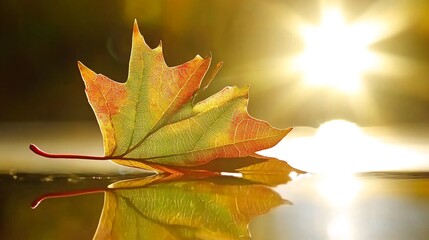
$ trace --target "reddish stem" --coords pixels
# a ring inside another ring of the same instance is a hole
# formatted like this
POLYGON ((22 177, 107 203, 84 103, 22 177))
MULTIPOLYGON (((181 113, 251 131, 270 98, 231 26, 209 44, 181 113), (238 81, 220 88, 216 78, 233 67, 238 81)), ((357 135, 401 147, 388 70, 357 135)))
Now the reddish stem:
POLYGON ((110 160, 111 157, 101 156, 80 155, 70 154, 56 154, 48 153, 42 150, 35 145, 34 144, 30 144, 29 149, 35 153, 36 154, 49 158, 61 158, 76 159, 80 159, 99 160, 110 160))
POLYGON ((150 166, 158 170, 172 174, 189 174, 193 173, 209 176, 214 176, 221 175, 217 172, 213 172, 208 170, 204 170, 188 169, 183 167, 179 167, 171 166, 164 164, 158 164, 151 162, 144 160, 146 159, 131 158, 111 156, 93 156, 87 155, 65 154, 58 154, 48 153, 42 150, 35 145, 30 143, 29 149, 36 154, 44 157, 51 158, 75 159, 96 160, 111 160, 115 159, 128 160, 133 160, 141 162, 150 166))
POLYGON ((34 201, 31 204, 31 208, 34 209, 43 201, 47 199, 54 198, 59 198, 76 196, 89 194, 96 193, 106 192, 106 189, 88 189, 86 190, 82 190, 66 192, 52 193, 45 194, 39 197, 34 201))

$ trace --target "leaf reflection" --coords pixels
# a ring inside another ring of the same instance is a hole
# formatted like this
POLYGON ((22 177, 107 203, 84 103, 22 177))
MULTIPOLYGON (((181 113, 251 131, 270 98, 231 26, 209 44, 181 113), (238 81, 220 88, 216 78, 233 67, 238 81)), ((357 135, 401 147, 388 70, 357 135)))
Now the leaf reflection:
POLYGON ((254 155, 237 159, 218 159, 197 168, 178 168, 174 174, 154 175, 115 182, 106 188, 90 189, 67 192, 49 193, 42 195, 33 202, 32 207, 36 207, 44 200, 51 198, 57 198, 75 196, 84 194, 104 192, 105 196, 103 209, 94 239, 250 239, 248 225, 253 218, 268 212, 273 208, 290 202, 281 198, 279 194, 270 188, 291 181, 290 176, 305 173, 292 167, 284 161, 255 154, 254 155), (224 174, 231 174, 238 177, 224 176, 224 174))
POLYGON ((121 181, 111 185, 111 190, 106 191, 102 215, 94 239, 250 239, 250 235, 247 227, 250 221, 255 217, 266 213, 275 207, 289 202, 264 184, 252 182, 244 179, 224 176, 211 177, 207 178, 184 176, 174 179, 164 176, 156 175, 140 179, 121 181))

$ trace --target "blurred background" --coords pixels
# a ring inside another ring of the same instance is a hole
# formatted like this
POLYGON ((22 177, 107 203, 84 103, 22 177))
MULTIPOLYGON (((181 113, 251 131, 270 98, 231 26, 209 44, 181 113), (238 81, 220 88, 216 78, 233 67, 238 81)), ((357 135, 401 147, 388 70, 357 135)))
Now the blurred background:
POLYGON ((327 184, 320 180, 296 180, 279 192, 294 203, 294 207, 282 208, 251 225, 255 239, 264 239, 272 233, 272 239, 333 239, 367 239, 428 239, 427 223, 429 218, 427 174, 383 178, 355 179, 346 174, 367 171, 429 171, 429 0, 330 0, 203 0, 93 0, 89 1, 25 0, 0 0, 0 174, 0 196, 0 239, 55 239, 59 237, 77 239, 71 233, 81 234, 77 238, 90 238, 95 230, 102 204, 102 194, 72 198, 49 200, 34 211, 29 208, 30 202, 42 193, 104 187, 113 180, 110 176, 127 174, 131 171, 108 162, 55 160, 39 157, 28 150, 28 143, 34 143, 49 152, 103 155, 103 145, 95 117, 87 101, 76 61, 81 61, 88 67, 122 83, 127 77, 133 23, 136 18, 148 45, 154 48, 162 41, 165 58, 169 66, 181 64, 198 54, 202 56, 213 55, 213 64, 223 60, 223 67, 200 99, 207 97, 228 85, 250 85, 249 111, 252 116, 266 120, 276 127, 299 126, 274 148, 262 153, 288 161, 292 166, 310 172, 327 173, 327 184))
POLYGON ((356 1, 346 0, 293 1, 289 0, 250 0, 220 1, 213 0, 149 1, 140 0, 102 1, 22 1, 0 0, 1 47, 0 66, 2 86, 0 90, 0 150, 7 161, 0 161, 0 170, 36 172, 87 171, 92 164, 97 171, 112 171, 111 167, 104 169, 101 163, 83 161, 80 170, 73 168, 78 162, 43 160, 26 149, 32 141, 48 151, 99 155, 103 153, 101 138, 94 115, 84 93, 84 85, 76 65, 78 60, 94 70, 122 83, 127 77, 133 21, 137 19, 141 31, 150 47, 155 48, 162 40, 165 59, 170 67, 190 60, 196 55, 213 56, 213 64, 223 60, 223 66, 212 84, 199 98, 204 99, 228 85, 250 85, 249 111, 252 116, 266 120, 275 127, 283 128, 295 126, 294 131, 275 148, 263 154, 286 160, 294 166, 309 171, 351 171, 386 170, 429 170, 429 2, 401 0, 356 1))
POLYGON ((155 48, 162 39, 166 62, 170 66, 179 64, 192 58, 197 54, 205 56, 212 54, 214 62, 223 61, 224 65, 204 97, 214 93, 227 85, 251 85, 249 111, 254 116, 268 121, 277 127, 300 126, 304 125, 316 127, 327 121, 340 118, 365 126, 426 123, 429 115, 429 2, 423 0, 335 1, 250 0, 220 1, 211 0, 153 1, 136 0, 112 1, 23 1, 1 0, 0 4, 1 48, 0 63, 1 81, 0 122, 46 121, 94 121, 94 116, 83 91, 84 87, 76 65, 78 59, 97 72, 102 73, 117 81, 124 82, 127 76, 133 20, 137 19, 142 33, 150 46, 155 48))

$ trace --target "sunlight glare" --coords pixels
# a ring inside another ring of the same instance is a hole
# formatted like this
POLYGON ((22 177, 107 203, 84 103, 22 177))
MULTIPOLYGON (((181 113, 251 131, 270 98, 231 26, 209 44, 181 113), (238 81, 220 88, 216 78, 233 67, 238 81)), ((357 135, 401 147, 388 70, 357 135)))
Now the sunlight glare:
POLYGON ((343 239, 351 240, 352 238, 352 225, 350 222, 348 217, 340 215, 341 216, 338 216, 329 223, 327 231, 330 240, 345 240, 343 239))
POLYGON ((402 144, 391 142, 389 135, 375 136, 368 134, 367 129, 360 127, 354 123, 343 120, 331 120, 321 125, 317 130, 311 131, 313 133, 300 136, 293 136, 294 133, 298 133, 299 129, 294 130, 288 138, 281 142, 273 148, 258 152, 264 156, 280 158, 283 159, 296 168, 312 173, 317 173, 335 176, 339 174, 349 175, 357 172, 374 171, 412 170, 423 167, 429 169, 429 151, 422 149, 418 143, 412 144, 401 140, 402 144))
POLYGON ((239 178, 243 177, 243 174, 242 173, 226 172, 221 172, 220 175, 222 176, 226 176, 239 178))
POLYGON ((316 187, 320 193, 330 205, 339 208, 343 208, 351 205, 351 204, 358 194, 361 188, 361 184, 355 176, 346 174, 339 173, 332 175, 325 175, 316 187))
POLYGON ((356 153, 360 147, 365 146, 371 142, 368 137, 365 136, 361 130, 356 124, 342 120, 334 120, 325 123, 320 126, 314 137, 314 141, 321 144, 316 144, 315 148, 319 154, 325 158, 323 162, 323 172, 325 173, 354 172, 357 164, 366 159, 360 159, 361 154, 357 156, 356 153), (354 163, 349 163, 354 160, 354 163))
POLYGON ((297 172, 293 171, 292 171, 289 173, 289 177, 293 180, 297 180, 299 175, 297 172))
POLYGON ((347 92, 355 92, 361 88, 361 80, 363 73, 376 67, 378 61, 376 55, 367 48, 374 42, 377 37, 377 29, 376 24, 363 23, 359 24, 348 25, 340 11, 334 8, 328 8, 323 11, 321 22, 319 26, 302 26, 300 31, 305 45, 303 53, 295 59, 295 67, 302 75, 306 83, 315 86, 323 86, 347 92))

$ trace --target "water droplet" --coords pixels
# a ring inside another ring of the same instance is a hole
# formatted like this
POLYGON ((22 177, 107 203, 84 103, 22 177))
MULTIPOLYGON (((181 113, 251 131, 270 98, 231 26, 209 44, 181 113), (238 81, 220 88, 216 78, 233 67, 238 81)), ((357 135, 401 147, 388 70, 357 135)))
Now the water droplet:
POLYGON ((79 179, 75 177, 70 177, 66 180, 70 183, 75 183, 79 182, 79 179))
POLYGON ((46 176, 42 178, 41 179, 42 182, 53 182, 54 181, 54 177, 51 175, 47 175, 49 176, 46 176))

